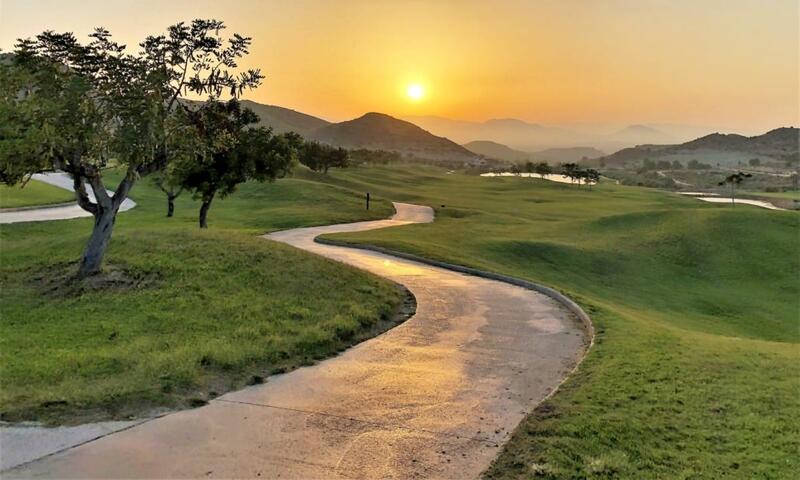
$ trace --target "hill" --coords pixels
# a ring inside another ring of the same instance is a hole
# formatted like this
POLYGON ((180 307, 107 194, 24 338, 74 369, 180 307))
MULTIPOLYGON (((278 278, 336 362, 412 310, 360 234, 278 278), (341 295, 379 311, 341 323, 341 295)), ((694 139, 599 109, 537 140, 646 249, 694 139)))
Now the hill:
POLYGON ((593 147, 565 147, 561 148, 552 148, 532 153, 533 160, 545 161, 549 163, 576 162, 586 159, 593 159, 602 157, 607 154, 593 147))
POLYGON ((593 159, 602 157, 607 154, 593 147, 563 147, 551 148, 534 152, 527 152, 514 149, 500 143, 486 140, 468 142, 462 146, 473 152, 489 158, 514 162, 537 161, 543 161, 553 164, 567 162, 577 162, 586 159, 593 159))
POLYGON ((536 124, 513 118, 491 119, 484 122, 463 121, 434 116, 411 116, 406 119, 437 135, 442 135, 463 144, 478 140, 486 140, 509 146, 523 151, 540 149, 548 147, 574 145, 577 134, 563 129, 536 124))
POLYGON ((630 125, 619 131, 610 135, 613 140, 620 142, 637 144, 652 143, 657 144, 670 143, 674 143, 676 139, 670 135, 652 127, 644 125, 630 125))
POLYGON ((713 133, 682 144, 670 145, 657 145, 647 144, 623 149, 602 159, 606 165, 620 167, 628 163, 636 163, 647 159, 685 162, 693 159, 712 164, 734 165, 757 157, 763 162, 783 163, 788 158, 797 155, 800 148, 800 129, 792 127, 784 127, 772 130, 762 135, 749 137, 736 134, 713 133))
POLYGON ((361 148, 394 151, 402 154, 430 160, 468 161, 474 160, 476 155, 463 147, 446 138, 436 136, 412 123, 395 118, 385 114, 371 112, 353 120, 324 126, 311 133, 311 137, 322 142, 347 148, 361 148))
POLYGON ((260 117, 262 125, 271 126, 276 133, 282 133, 293 131, 305 136, 320 128, 330 124, 330 122, 317 117, 286 108, 272 105, 261 104, 250 100, 243 100, 242 104, 256 113, 260 117))
POLYGON ((513 149, 505 145, 496 142, 484 140, 474 141, 464 144, 463 147, 474 153, 490 158, 513 162, 523 162, 529 160, 531 154, 529 153, 513 149))

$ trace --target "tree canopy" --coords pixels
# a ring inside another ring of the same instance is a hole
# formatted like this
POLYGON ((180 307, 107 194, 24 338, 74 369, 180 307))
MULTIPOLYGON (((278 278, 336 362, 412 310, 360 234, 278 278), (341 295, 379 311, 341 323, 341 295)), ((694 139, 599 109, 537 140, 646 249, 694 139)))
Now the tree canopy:
POLYGON ((237 59, 247 54, 252 39, 235 34, 227 40, 220 36, 225 24, 216 20, 196 20, 189 24, 179 23, 168 28, 166 34, 147 37, 140 45, 141 51, 132 55, 104 29, 96 29, 86 44, 79 42, 73 34, 45 31, 34 38, 19 40, 9 61, 0 62, 0 178, 5 184, 15 184, 37 173, 60 170, 72 175, 78 204, 95 217, 93 232, 81 260, 79 277, 99 272, 119 208, 139 177, 164 168, 171 159, 169 139, 181 125, 169 119, 187 106, 180 100, 189 93, 214 98, 224 94, 237 97, 245 90, 259 85, 263 77, 258 69, 235 73, 237 59), (126 172, 112 193, 106 190, 102 173, 111 165, 126 172), (94 202, 88 194, 87 183, 94 194, 94 202))
POLYGON ((176 163, 174 167, 174 180, 202 201, 199 222, 201 228, 207 228, 207 215, 213 200, 216 196, 224 197, 233 193, 240 184, 251 179, 258 181, 271 181, 284 176, 291 171, 301 139, 297 134, 273 135, 271 129, 263 127, 249 127, 258 122, 259 118, 252 110, 242 107, 240 102, 234 99, 226 102, 211 99, 189 114, 191 124, 196 130, 196 137, 188 142, 195 147, 195 154, 176 163))
POLYGON ((314 171, 326 174, 330 168, 348 168, 350 159, 348 150, 339 147, 335 147, 314 141, 309 141, 304 144, 300 151, 299 162, 314 171))

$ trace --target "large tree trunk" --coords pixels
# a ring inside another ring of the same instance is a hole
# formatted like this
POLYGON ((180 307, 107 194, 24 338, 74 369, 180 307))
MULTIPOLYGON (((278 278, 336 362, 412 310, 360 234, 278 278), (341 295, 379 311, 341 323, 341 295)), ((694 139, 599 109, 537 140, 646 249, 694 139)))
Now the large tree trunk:
POLYGON ((105 253, 113 231, 117 210, 112 208, 111 210, 99 209, 100 210, 95 216, 94 227, 88 243, 82 256, 78 274, 80 279, 97 273, 100 271, 105 253))
POLYGON ((210 207, 214 197, 214 194, 209 195, 211 196, 204 197, 202 203, 199 216, 199 225, 202 230, 208 228, 207 217, 210 207))
POLYGON ((84 182, 84 177, 73 174, 74 187, 79 206, 94 215, 94 227, 88 243, 81 259, 78 274, 79 279, 98 273, 101 269, 103 259, 111 237, 117 214, 122 203, 126 198, 134 183, 133 177, 127 176, 121 181, 113 195, 109 195, 99 175, 95 174, 87 179, 92 188, 95 198, 93 203, 87 194, 84 182))
POLYGON ((173 217, 174 213, 174 203, 175 197, 173 196, 168 196, 168 204, 167 217, 173 217))

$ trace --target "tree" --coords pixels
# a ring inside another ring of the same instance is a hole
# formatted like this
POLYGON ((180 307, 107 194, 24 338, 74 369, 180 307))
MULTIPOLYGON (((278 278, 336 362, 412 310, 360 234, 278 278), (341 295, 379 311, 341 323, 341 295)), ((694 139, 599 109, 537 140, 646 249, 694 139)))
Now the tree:
POLYGON ((578 178, 577 173, 579 169, 578 164, 574 163, 566 163, 561 165, 561 175, 562 175, 570 179, 571 183, 578 178))
POLYGON ((548 163, 544 162, 539 162, 534 166, 533 171, 544 178, 546 178, 553 173, 553 169, 548 163))
POLYGON ((677 160, 674 160, 671 165, 671 169, 674 170, 679 170, 683 169, 683 166, 681 162, 677 160))
POLYGON ((13 184, 38 173, 62 169, 73 177, 76 196, 79 205, 94 216, 94 228, 81 260, 78 274, 82 277, 98 271, 112 232, 118 210, 138 175, 149 167, 150 159, 144 153, 159 141, 159 132, 151 128, 159 105, 140 61, 124 53, 124 48, 111 41, 107 31, 96 30, 88 45, 81 45, 72 34, 43 33, 34 40, 23 40, 17 44, 11 65, 2 66, 12 81, 3 91, 3 110, 11 113, 2 120, 8 126, 0 140, 0 166, 3 182, 13 184), (112 155, 126 173, 112 195, 107 191, 102 177, 112 155), (87 183, 93 191, 95 200, 91 200, 86 187, 87 183))
POLYGON ((748 160, 749 165, 755 167, 760 166, 761 162, 762 161, 758 158, 753 158, 748 160))
POLYGON ((227 102, 210 100, 190 114, 193 124, 197 130, 197 141, 200 145, 194 157, 175 163, 175 176, 180 179, 181 186, 190 191, 202 201, 199 216, 199 228, 208 228, 207 216, 213 200, 218 195, 223 198, 233 193, 240 184, 248 180, 271 181, 284 176, 291 171, 301 139, 298 134, 273 135, 270 128, 249 126, 258 122, 258 117, 253 111, 242 107, 238 100, 233 99, 227 102))
POLYGON ((690 170, 706 170, 711 168, 711 165, 709 164, 702 163, 695 159, 693 159, 688 162, 687 167, 690 170))
POLYGON ((530 161, 526 161, 523 166, 522 169, 525 173, 534 173, 535 171, 535 165, 530 161))
POLYGON ((583 176, 589 186, 590 190, 592 185, 599 182, 601 174, 598 170, 590 168, 583 170, 583 176))
POLYGON ((314 171, 326 174, 330 168, 347 168, 349 165, 349 152, 343 148, 339 148, 313 141, 305 143, 300 150, 299 155, 299 162, 314 171))
POLYGON ((751 174, 738 171, 740 172, 729 175, 722 181, 718 185, 722 186, 726 184, 730 184, 731 188, 731 196, 732 206, 736 207, 735 206, 735 190, 736 186, 740 184, 747 178, 753 177, 751 174))
POLYGON ((45 32, 32 39, 18 41, 11 62, 0 63, 0 115, 0 181, 13 185, 36 173, 63 170, 72 176, 78 204, 95 217, 94 226, 77 271, 80 278, 99 272, 119 208, 139 178, 164 168, 170 159, 168 120, 183 104, 179 101, 187 93, 210 96, 226 93, 235 96, 258 85, 263 77, 257 69, 233 75, 227 70, 236 68, 236 59, 246 54, 251 40, 236 34, 226 42, 219 36, 224 24, 214 20, 196 20, 189 26, 182 23, 169 27, 166 35, 148 37, 141 45, 142 51, 137 55, 126 54, 125 47, 112 41, 109 31, 97 29, 84 46, 70 33, 45 32), (125 173, 112 194, 106 190, 102 173, 110 165, 122 169, 125 173), (86 185, 92 189, 96 201, 90 199, 86 185))
POLYGON ((170 218, 174 216, 174 202, 184 189, 180 183, 180 179, 176 178, 174 172, 166 170, 162 170, 153 174, 152 183, 158 188, 167 196, 167 217, 170 218))

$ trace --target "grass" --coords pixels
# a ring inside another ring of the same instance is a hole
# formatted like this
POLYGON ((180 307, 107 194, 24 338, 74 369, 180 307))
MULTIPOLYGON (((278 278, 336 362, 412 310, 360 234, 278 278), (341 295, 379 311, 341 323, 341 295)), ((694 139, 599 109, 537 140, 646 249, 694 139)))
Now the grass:
POLYGON ((98 290, 91 283, 79 288, 64 284, 63 278, 75 265, 90 231, 91 219, 0 226, 2 257, 0 268, 0 410, 5 421, 35 420, 58 424, 140 415, 153 409, 180 408, 201 404, 217 395, 279 372, 322 359, 386 328, 403 295, 393 284, 368 274, 256 236, 271 230, 389 216, 391 204, 378 198, 369 213, 364 211, 359 192, 302 180, 288 179, 269 185, 247 184, 231 198, 215 203, 210 213, 210 230, 201 232, 196 226, 198 204, 185 195, 178 199, 175 218, 165 219, 166 201, 161 193, 143 181, 131 193, 139 206, 119 215, 107 257, 108 283, 98 290))
POLYGON ((489 478, 789 478, 800 469, 797 452, 800 433, 800 257, 797 253, 799 217, 796 212, 778 212, 749 207, 727 208, 649 189, 619 186, 606 182, 592 190, 540 180, 471 177, 418 166, 411 169, 379 167, 337 172, 325 181, 395 199, 433 205, 437 211, 437 222, 385 230, 335 235, 338 240, 375 245, 533 280, 558 288, 580 303, 591 315, 597 327, 596 343, 579 369, 555 396, 543 403, 519 427, 485 477, 489 478))
POLYGON ((35 180, 30 180, 24 187, 0 185, 0 208, 16 208, 43 205, 49 205, 70 202, 75 200, 74 194, 66 190, 35 180))
POLYGON ((777 199, 795 200, 800 201, 800 190, 779 192, 754 191, 750 191, 742 190, 742 194, 759 196, 762 197, 779 198, 777 199))

